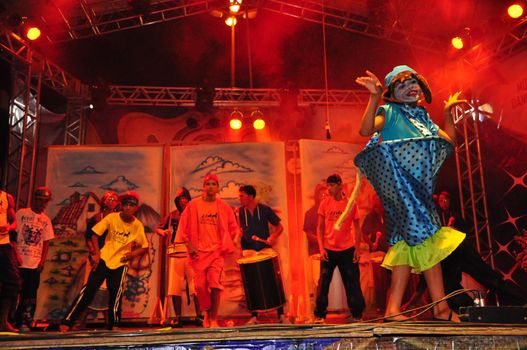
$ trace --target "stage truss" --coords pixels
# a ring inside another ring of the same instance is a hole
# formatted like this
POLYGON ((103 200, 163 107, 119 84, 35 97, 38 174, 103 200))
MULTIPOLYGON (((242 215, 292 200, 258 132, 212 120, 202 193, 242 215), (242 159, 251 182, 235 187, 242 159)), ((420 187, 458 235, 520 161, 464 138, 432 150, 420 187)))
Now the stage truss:
POLYGON ((469 223, 468 227, 473 229, 476 242, 476 248, 483 259, 489 263, 494 268, 494 261, 491 230, 489 225, 483 162, 482 157, 479 139, 479 129, 480 117, 482 113, 478 108, 477 100, 469 103, 454 106, 453 113, 454 120, 458 134, 458 143, 455 148, 455 155, 461 211, 464 220, 469 223))

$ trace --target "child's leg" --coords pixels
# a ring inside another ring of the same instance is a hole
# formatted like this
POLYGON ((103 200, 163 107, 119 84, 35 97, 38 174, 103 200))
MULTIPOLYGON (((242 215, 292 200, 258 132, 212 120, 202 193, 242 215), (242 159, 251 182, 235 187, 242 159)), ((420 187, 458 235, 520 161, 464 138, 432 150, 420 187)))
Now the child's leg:
MULTIPOLYGON (((391 279, 391 283, 389 291, 387 304, 385 313, 385 317, 390 317, 391 315, 395 315, 401 312, 400 308, 402 301, 407 285, 411 270, 411 267, 408 265, 398 265, 393 267, 391 279)), ((400 316, 396 316, 395 319, 402 319, 406 317, 400 316)))
MULTIPOLYGON (((430 295, 433 302, 445 297, 443 282, 441 267, 440 262, 431 268, 423 272, 425 277, 430 295)), ((449 307, 446 301, 442 301, 433 308, 434 317, 438 319, 450 320, 460 322, 458 317, 456 313, 449 314, 452 312, 449 307)))

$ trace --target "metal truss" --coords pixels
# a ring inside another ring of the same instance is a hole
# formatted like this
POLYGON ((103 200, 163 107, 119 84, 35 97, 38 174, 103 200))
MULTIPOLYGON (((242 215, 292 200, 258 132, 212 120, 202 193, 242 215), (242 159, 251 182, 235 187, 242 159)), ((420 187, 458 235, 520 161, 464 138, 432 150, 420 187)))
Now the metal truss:
POLYGON ((31 48, 31 45, 16 34, 0 27, 0 56, 10 62, 15 63, 19 61, 26 64, 30 64, 34 67, 34 71, 42 70, 42 76, 43 82, 58 92, 65 96, 82 94, 81 93, 84 88, 81 81, 31 48))
POLYGON ((469 103, 456 106, 453 111, 454 122, 456 123, 456 128, 461 140, 457 145, 455 149, 455 155, 457 170, 458 186, 460 197, 461 212, 465 221, 469 223, 468 227, 472 228, 476 241, 476 248, 484 260, 490 260, 490 264, 494 269, 494 261, 491 232, 488 217, 484 172, 479 137, 479 131, 478 127, 481 113, 476 100, 469 103))
POLYGON ((497 38, 486 43, 480 44, 473 47, 463 56, 463 62, 464 62, 478 69, 483 69, 527 48, 527 16, 516 23, 505 33, 497 38))
MULTIPOLYGON (((216 88, 213 103, 216 107, 229 106, 244 106, 267 107, 280 105, 285 95, 297 97, 298 106, 318 105, 347 106, 357 106, 362 108, 368 102, 369 92, 362 90, 329 90, 327 96, 325 90, 311 89, 301 89, 296 92, 280 89, 253 89, 231 88, 216 88)), ((141 86, 109 86, 110 94, 106 101, 110 105, 151 106, 182 106, 191 107, 196 105, 196 88, 188 87, 163 87, 141 86)))
POLYGON ((34 69, 33 65, 30 63, 25 66, 26 69, 12 70, 13 81, 12 96, 10 103, 9 121, 10 127, 10 135, 8 155, 7 177, 7 191, 15 196, 15 204, 16 208, 25 207, 30 204, 33 182, 35 177, 36 161, 36 156, 38 145, 39 116, 40 112, 40 95, 41 79, 42 75, 40 71, 34 69))
POLYGON ((388 25, 381 25, 382 21, 377 20, 373 21, 365 15, 328 6, 324 6, 321 1, 299 0, 267 0, 262 4, 263 9, 308 21, 325 25, 343 30, 398 43, 405 43, 413 47, 434 52, 443 52, 448 44, 443 41, 437 40, 427 37, 417 35, 404 30, 397 25, 397 20, 392 23, 385 23, 388 25))
MULTIPOLYGON (((78 4, 64 8, 54 4, 54 11, 42 18, 46 24, 47 40, 53 43, 90 37, 125 30, 210 12, 214 9, 220 10, 227 7, 228 1, 216 0, 149 0, 148 10, 141 13, 130 5, 129 1, 117 0, 78 0, 78 4)), ((382 21, 373 21, 365 15, 365 11, 360 11, 357 3, 351 5, 351 11, 347 11, 326 5, 319 2, 308 0, 246 0, 243 4, 243 9, 261 9, 293 17, 320 24, 324 23, 329 26, 343 30, 383 39, 399 43, 404 42, 415 47, 435 52, 443 52, 447 44, 441 41, 410 33, 397 25, 396 20, 393 24, 381 25, 382 21)))
POLYGON ((117 0, 77 0, 78 4, 65 9, 55 5, 55 16, 50 16, 43 18, 47 26, 47 41, 52 42, 59 42, 84 38, 145 26, 198 14, 206 13, 215 7, 223 4, 218 0, 166 0, 150 1, 148 11, 142 13, 130 6, 129 1, 117 0))
POLYGON ((65 125, 65 132, 64 145, 80 145, 85 143, 86 118, 88 109, 88 97, 86 96, 68 97, 65 125))

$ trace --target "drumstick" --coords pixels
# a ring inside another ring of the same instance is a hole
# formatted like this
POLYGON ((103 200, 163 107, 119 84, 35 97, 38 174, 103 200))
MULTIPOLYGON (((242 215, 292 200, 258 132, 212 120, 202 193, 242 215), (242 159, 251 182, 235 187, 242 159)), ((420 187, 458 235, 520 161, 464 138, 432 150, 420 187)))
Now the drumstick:
POLYGON ((341 228, 344 221, 347 217, 351 211, 356 200, 359 194, 361 177, 361 174, 359 170, 357 170, 356 178, 356 182, 352 193, 349 199, 345 209, 344 211, 337 220, 334 226, 334 228, 338 230, 341 228))
POLYGON ((254 241, 260 242, 263 243, 268 244, 267 240, 265 240, 255 235, 252 235, 251 239, 254 241))

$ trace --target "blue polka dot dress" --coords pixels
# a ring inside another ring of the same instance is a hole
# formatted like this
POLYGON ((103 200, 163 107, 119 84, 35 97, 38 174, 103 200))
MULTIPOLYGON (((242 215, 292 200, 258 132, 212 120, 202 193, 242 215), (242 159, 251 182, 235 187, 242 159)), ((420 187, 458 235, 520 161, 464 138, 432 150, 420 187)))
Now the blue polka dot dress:
POLYGON ((404 118, 412 123, 416 123, 421 137, 402 138, 378 142, 381 135, 375 135, 363 151, 356 156, 355 163, 371 184, 382 202, 385 210, 385 223, 388 242, 392 247, 386 256, 383 266, 390 268, 396 265, 412 265, 412 272, 421 272, 431 267, 446 257, 461 243, 465 235, 450 228, 442 228, 432 198, 437 175, 442 164, 452 152, 453 146, 446 140, 437 136, 437 126, 431 122, 423 107, 415 107, 421 109, 419 120, 411 120, 413 116, 406 115, 401 109, 388 106, 385 116, 385 128, 393 124, 393 118, 404 118))

